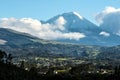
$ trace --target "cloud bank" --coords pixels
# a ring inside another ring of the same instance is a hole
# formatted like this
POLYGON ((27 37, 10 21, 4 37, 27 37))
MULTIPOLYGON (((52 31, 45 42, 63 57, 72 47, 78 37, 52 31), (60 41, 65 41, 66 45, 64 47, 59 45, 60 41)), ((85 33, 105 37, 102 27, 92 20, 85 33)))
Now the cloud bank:
POLYGON ((106 37, 109 37, 110 35, 111 34, 104 31, 103 31, 98 34, 106 37))
POLYGON ((120 8, 108 7, 106 7, 103 11, 97 14, 95 18, 97 22, 98 20, 98 24, 99 23, 101 28, 105 29, 107 31, 111 32, 120 36, 120 8))
POLYGON ((78 40, 85 37, 85 35, 81 33, 77 32, 68 32, 68 31, 64 26, 65 22, 66 24, 66 19, 65 21, 64 17, 60 16, 54 23, 55 24, 50 24, 48 23, 42 24, 39 20, 30 18, 23 18, 19 19, 13 18, 0 18, 0 28, 9 28, 17 31, 32 34, 30 35, 36 36, 40 38, 49 40, 64 39, 71 39, 78 40))

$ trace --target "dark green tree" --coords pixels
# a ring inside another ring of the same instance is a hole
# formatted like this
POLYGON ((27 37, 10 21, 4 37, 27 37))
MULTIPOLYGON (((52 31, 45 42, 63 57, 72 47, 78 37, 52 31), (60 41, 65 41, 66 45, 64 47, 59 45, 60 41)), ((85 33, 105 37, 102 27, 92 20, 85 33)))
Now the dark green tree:
POLYGON ((12 54, 8 54, 6 62, 7 64, 11 64, 12 62, 12 58, 13 60, 12 54))
POLYGON ((24 69, 25 67, 24 66, 25 62, 23 61, 21 61, 21 63, 20 68, 24 69))
POLYGON ((1 62, 5 62, 6 56, 7 56, 6 52, 0 50, 0 60, 1 62))

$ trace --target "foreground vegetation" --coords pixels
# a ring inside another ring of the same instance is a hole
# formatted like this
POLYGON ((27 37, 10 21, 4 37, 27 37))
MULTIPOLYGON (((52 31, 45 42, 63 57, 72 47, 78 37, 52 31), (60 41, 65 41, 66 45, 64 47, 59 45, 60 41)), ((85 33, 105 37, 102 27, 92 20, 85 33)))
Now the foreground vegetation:
MULTIPOLYGON (((0 52, 0 80, 119 80, 120 78, 120 66, 114 66, 110 65, 100 66, 99 67, 89 63, 80 64, 72 66, 71 65, 63 66, 49 66, 49 68, 45 67, 44 68, 40 68, 32 66, 29 70, 25 70, 25 66, 23 60, 21 63, 19 67, 18 67, 11 62, 13 57, 12 56, 11 54, 6 54, 5 52, 1 51, 0 52), (40 73, 40 70, 41 72, 43 71, 47 73, 40 73)), ((58 59, 63 60, 64 60, 66 59, 60 58, 58 59)))

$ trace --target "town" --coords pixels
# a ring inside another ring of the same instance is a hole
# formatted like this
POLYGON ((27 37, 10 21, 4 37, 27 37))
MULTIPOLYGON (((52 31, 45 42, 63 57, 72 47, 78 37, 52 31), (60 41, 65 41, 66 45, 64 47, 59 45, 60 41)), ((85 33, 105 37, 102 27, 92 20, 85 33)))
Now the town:
POLYGON ((24 68, 24 69, 29 71, 32 67, 35 67, 37 70, 39 74, 47 74, 47 73, 51 68, 52 70, 52 72, 50 73, 54 74, 69 73, 69 71, 70 71, 75 67, 81 68, 82 72, 81 70, 80 73, 92 73, 107 74, 114 74, 116 66, 117 67, 119 67, 120 61, 120 60, 116 59, 118 60, 112 59, 96 59, 80 58, 74 58, 76 57, 71 58, 67 57, 69 58, 63 58, 57 57, 59 58, 45 57, 36 57, 30 56, 32 57, 21 57, 13 58, 13 64, 18 66, 19 67, 24 68))

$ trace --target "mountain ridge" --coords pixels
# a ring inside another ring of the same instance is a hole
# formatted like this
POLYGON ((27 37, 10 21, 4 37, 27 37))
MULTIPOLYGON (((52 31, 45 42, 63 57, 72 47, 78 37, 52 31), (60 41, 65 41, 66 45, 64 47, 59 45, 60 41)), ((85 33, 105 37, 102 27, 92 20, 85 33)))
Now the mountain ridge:
POLYGON ((24 35, 23 37, 23 32, 21 35, 18 31, 18 34, 12 30, 0 29, 0 39, 7 41, 6 43, 1 45, 0 43, 0 50, 2 50, 15 56, 32 56, 49 57, 47 56, 52 57, 77 57, 90 58, 94 59, 95 58, 109 58, 107 57, 117 59, 119 58, 120 46, 107 47, 92 45, 75 44, 71 43, 64 43, 53 41, 49 41, 33 37, 31 35, 29 36, 24 35), (11 37, 12 34, 12 38, 8 38, 11 37), (7 36, 4 36, 5 35, 7 36), (6 38, 3 38, 4 37, 6 38))
MULTIPOLYGON (((57 56, 61 55, 68 56, 75 56, 75 54, 79 55, 83 52, 79 51, 82 49, 87 50, 85 49, 89 49, 89 53, 90 52, 94 51, 94 47, 93 49, 91 48, 95 46, 80 45, 78 44, 73 44, 63 43, 52 41, 48 41, 36 38, 30 36, 30 37, 27 35, 28 36, 24 35, 23 37, 23 34, 19 34, 15 33, 14 32, 13 30, 9 30, 5 29, 1 28, 3 29, 0 29, 0 39, 2 39, 8 42, 5 43, 7 44, 1 45, 0 44, 0 49, 7 52, 12 54, 15 55, 19 56, 20 55, 30 55, 28 54, 43 56, 48 55, 52 56, 50 55, 54 56, 53 55, 57 56)), ((98 48, 100 47, 95 47, 98 48)))

